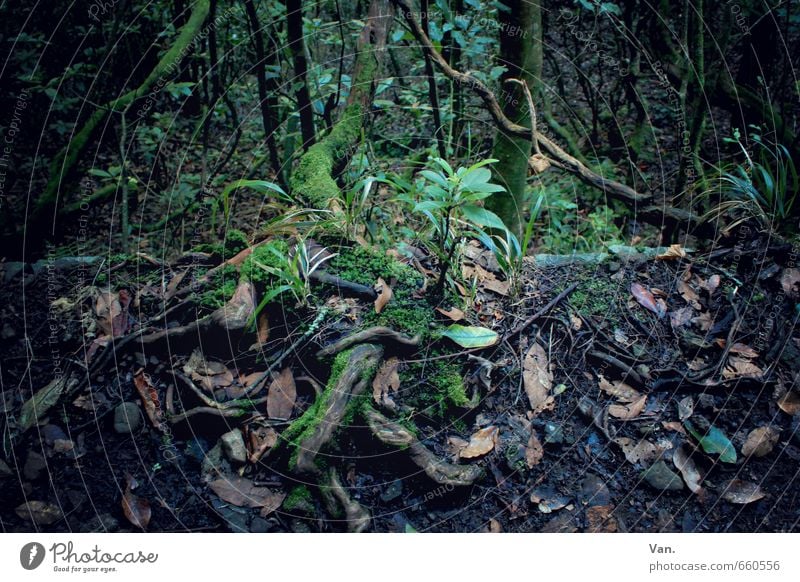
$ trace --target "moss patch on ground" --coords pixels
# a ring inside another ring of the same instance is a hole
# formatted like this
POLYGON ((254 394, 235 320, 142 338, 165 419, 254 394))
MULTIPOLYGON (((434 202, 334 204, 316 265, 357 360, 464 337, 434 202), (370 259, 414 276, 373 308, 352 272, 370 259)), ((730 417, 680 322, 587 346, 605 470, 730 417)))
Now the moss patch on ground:
POLYGON ((233 295, 236 290, 239 279, 239 274, 234 266, 228 265, 214 273, 204 292, 200 295, 199 300, 201 306, 211 309, 217 309, 223 306, 233 295))
POLYGON ((405 403, 434 418, 442 419, 454 407, 463 407, 469 405, 470 401, 467 395, 462 372, 460 366, 444 359, 425 362, 413 362, 400 372, 401 386, 413 387, 408 391, 409 397, 405 403))

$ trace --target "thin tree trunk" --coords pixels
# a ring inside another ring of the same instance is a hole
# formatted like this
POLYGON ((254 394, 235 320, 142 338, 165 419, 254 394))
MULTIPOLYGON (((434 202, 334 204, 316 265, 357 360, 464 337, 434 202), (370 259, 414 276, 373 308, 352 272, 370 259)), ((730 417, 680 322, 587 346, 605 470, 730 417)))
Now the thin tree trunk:
POLYGON ((296 92, 297 105, 300 117, 303 146, 306 150, 315 143, 315 134, 313 112, 307 81, 307 61, 305 55, 305 44, 303 32, 303 13, 301 0, 284 0, 287 12, 287 23, 288 45, 293 57, 295 80, 300 84, 296 92))
MULTIPOLYGON (((439 155, 442 159, 447 157, 447 149, 443 133, 444 129, 442 124, 440 111, 438 94, 434 72, 432 63, 429 55, 425 54, 424 58, 425 74, 427 78, 429 93, 429 98, 431 105, 434 124, 434 136, 436 140, 439 155)), ((428 18, 429 4, 428 0, 422 0, 421 5, 421 21, 423 29, 428 33, 428 18)))

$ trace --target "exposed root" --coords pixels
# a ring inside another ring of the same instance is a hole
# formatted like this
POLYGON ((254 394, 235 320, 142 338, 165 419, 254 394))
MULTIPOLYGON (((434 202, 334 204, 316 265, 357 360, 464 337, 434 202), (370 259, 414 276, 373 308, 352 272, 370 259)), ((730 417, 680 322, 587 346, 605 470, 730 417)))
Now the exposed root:
POLYGON ((434 481, 438 484, 456 486, 469 486, 481 476, 482 470, 476 465, 455 465, 439 458, 422 444, 411 431, 399 424, 391 421, 372 407, 366 406, 363 413, 373 434, 383 443, 397 447, 408 448, 412 461, 416 464, 434 481))
POLYGON ((343 338, 324 348, 317 352, 317 357, 322 357, 334 355, 358 344, 373 342, 377 341, 384 342, 391 341, 401 345, 410 346, 414 347, 419 345, 421 339, 418 335, 410 338, 398 332, 387 327, 381 327, 372 327, 343 338))
POLYGON ((371 517, 368 511, 359 503, 350 497, 348 493, 341 483, 337 472, 333 468, 329 470, 327 483, 321 485, 321 489, 327 487, 331 497, 340 504, 344 511, 348 531, 352 533, 360 533, 366 530, 370 526, 371 517))
POLYGON ((323 393, 312 406, 285 431, 282 437, 298 448, 290 461, 290 469, 299 474, 320 474, 320 469, 316 462, 317 456, 322 448, 330 441, 342 422, 354 398, 362 394, 370 383, 373 375, 383 351, 382 347, 372 344, 358 345, 349 353, 343 368, 337 377, 333 377, 323 393))

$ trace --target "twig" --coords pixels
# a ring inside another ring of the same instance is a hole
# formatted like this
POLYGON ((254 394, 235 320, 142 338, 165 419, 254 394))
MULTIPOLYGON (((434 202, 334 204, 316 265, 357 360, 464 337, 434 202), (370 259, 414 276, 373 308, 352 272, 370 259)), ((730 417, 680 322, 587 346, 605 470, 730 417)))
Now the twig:
POLYGON ((503 340, 509 340, 519 334, 538 319, 550 312, 555 306, 570 294, 578 287, 578 283, 576 282, 570 285, 560 293, 547 304, 527 319, 518 327, 504 335, 503 340))
POLYGON ((364 343, 368 343, 377 340, 384 342, 390 340, 402 345, 415 347, 419 345, 421 339, 419 335, 409 338, 396 331, 386 327, 375 326, 345 337, 317 352, 317 357, 331 356, 345 350, 354 345, 364 343))

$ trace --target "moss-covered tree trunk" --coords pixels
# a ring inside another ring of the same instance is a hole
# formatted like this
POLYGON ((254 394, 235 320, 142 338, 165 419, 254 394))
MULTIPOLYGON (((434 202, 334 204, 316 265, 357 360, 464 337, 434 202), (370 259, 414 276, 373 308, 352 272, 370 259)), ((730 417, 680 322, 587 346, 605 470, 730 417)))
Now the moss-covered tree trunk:
POLYGON ((388 0, 372 0, 366 22, 359 39, 356 60, 352 77, 353 81, 348 99, 340 120, 335 124, 330 133, 316 143, 302 156, 290 182, 290 186, 294 194, 313 206, 322 209, 331 208, 335 210, 340 208, 341 193, 334 176, 348 161, 354 148, 358 145, 362 129, 369 119, 369 111, 379 78, 391 20, 391 11, 388 0))
MULTIPOLYGON (((501 79, 503 83, 500 102, 506 117, 519 125, 527 126, 531 121, 523 88, 516 83, 504 83, 508 79, 520 79, 530 87, 532 94, 536 95, 542 72, 542 29, 541 4, 524 0, 511 0, 504 3, 508 9, 499 8, 500 63, 508 68, 501 79)), ((499 160, 494 168, 498 182, 506 188, 507 192, 493 195, 486 204, 499 215, 510 229, 518 235, 523 231, 523 214, 528 167, 528 160, 531 154, 531 140, 508 135, 498 130, 496 134, 493 157, 499 160)))

